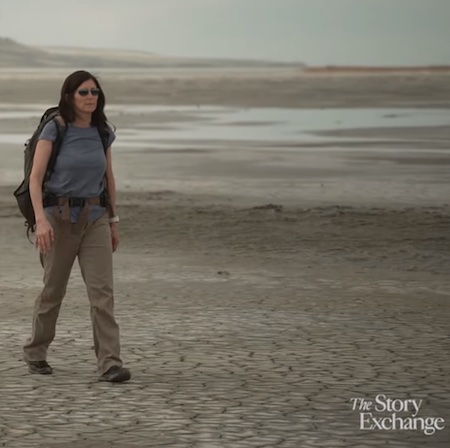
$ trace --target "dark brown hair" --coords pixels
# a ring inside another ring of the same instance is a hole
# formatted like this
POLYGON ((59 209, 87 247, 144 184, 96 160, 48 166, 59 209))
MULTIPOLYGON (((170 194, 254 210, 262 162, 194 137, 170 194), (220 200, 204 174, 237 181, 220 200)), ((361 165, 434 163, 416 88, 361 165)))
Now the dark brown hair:
POLYGON ((59 106, 59 113, 67 124, 75 120, 75 111, 73 105, 73 97, 76 91, 81 84, 89 80, 92 80, 100 90, 97 102, 97 106, 92 115, 92 126, 96 126, 101 129, 106 129, 107 125, 107 119, 104 112, 105 102, 105 96, 97 78, 89 72, 82 70, 74 72, 67 77, 62 85, 59 106))

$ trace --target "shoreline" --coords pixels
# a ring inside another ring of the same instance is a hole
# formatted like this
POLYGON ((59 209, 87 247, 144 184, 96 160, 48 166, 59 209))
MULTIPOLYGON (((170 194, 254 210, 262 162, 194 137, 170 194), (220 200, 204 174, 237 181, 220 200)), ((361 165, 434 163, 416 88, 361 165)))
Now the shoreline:
MULTIPOLYGON (((384 108, 450 108, 450 74, 402 74, 374 76, 330 75, 307 75, 286 70, 274 70, 270 71, 250 71, 243 73, 206 73, 201 71, 192 73, 177 73, 176 71, 158 74, 147 72, 114 74, 103 71, 96 72, 106 92, 108 103, 126 104, 183 105, 218 105, 244 107, 295 108, 353 108, 357 107, 384 108)), ((49 104, 58 100, 60 86, 65 76, 62 72, 47 72, 34 75, 4 74, 0 72, 0 96, 5 103, 36 103, 49 104)))

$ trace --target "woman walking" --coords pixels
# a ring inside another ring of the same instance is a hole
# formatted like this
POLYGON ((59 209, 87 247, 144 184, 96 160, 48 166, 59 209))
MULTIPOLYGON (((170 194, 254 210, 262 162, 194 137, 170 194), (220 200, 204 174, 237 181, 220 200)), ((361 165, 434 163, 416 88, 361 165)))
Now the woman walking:
POLYGON ((113 253, 119 245, 118 226, 118 217, 115 212, 115 182, 112 168, 111 145, 116 138, 108 123, 104 112, 105 96, 96 77, 85 71, 76 71, 67 77, 62 86, 59 107, 59 116, 47 124, 43 129, 36 147, 30 179, 30 193, 36 220, 36 242, 44 272, 44 287, 35 304, 31 336, 24 345, 24 357, 31 373, 52 374, 52 369, 47 360, 47 350, 54 338, 57 319, 74 262, 78 260, 90 303, 95 353, 101 381, 120 382, 130 380, 130 371, 123 367, 120 355, 120 344, 119 329, 114 316, 113 273, 113 253), (58 134, 58 126, 62 123, 65 128, 64 136, 52 174, 42 189, 53 146, 58 134))

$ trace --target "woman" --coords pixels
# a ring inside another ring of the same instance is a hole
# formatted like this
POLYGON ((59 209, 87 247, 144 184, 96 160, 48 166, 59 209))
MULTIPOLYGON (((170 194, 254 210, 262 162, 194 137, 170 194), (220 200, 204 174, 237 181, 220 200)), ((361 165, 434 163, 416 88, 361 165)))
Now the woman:
POLYGON ((114 317, 113 304, 113 274, 112 255, 119 245, 118 218, 115 213, 115 200, 116 192, 111 157, 111 145, 115 139, 115 135, 108 125, 104 111, 105 97, 98 80, 87 71, 76 71, 67 77, 62 87, 59 108, 60 117, 66 126, 64 137, 51 177, 46 182, 43 194, 42 187, 57 131, 56 121, 51 121, 44 127, 36 147, 30 179, 30 193, 36 220, 36 243, 44 270, 44 287, 36 301, 31 335, 24 347, 24 357, 31 373, 52 374, 52 369, 46 360, 48 347, 55 337, 55 328, 60 308, 75 259, 77 256, 90 303, 95 352, 101 381, 120 382, 129 380, 131 376, 129 370, 123 367, 120 355, 119 329, 114 317))

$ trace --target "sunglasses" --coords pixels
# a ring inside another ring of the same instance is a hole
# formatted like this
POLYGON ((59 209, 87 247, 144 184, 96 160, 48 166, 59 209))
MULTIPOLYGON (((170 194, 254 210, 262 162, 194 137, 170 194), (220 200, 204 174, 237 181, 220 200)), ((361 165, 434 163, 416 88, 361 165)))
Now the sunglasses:
POLYGON ((83 97, 87 96, 89 93, 89 92, 94 96, 98 96, 100 92, 100 89, 98 88, 94 88, 90 89, 90 90, 86 88, 87 89, 82 89, 78 90, 78 94, 83 97))

